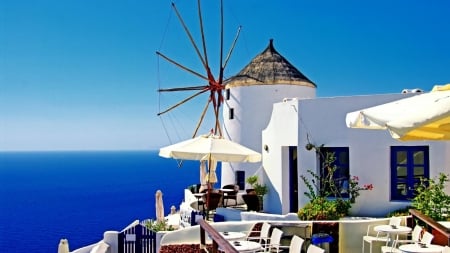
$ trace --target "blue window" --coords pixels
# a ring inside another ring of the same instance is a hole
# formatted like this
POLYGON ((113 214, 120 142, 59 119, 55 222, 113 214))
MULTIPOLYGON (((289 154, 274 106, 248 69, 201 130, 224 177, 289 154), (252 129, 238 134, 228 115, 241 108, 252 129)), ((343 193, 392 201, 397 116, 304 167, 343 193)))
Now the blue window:
MULTIPOLYGON (((328 167, 334 167, 335 169, 332 178, 335 185, 331 187, 327 185, 323 185, 324 189, 320 189, 332 193, 330 192, 334 192, 331 188, 336 187, 337 194, 344 198, 348 197, 349 177, 350 177, 349 172, 350 165, 349 162, 349 147, 320 147, 320 160, 321 178, 323 179, 329 176, 329 172, 328 167), (330 157, 334 159, 329 160, 330 157)), ((335 196, 330 196, 331 197, 337 197, 335 196)))
POLYGON ((422 178, 429 178, 429 146, 391 146, 391 200, 411 200, 415 195, 415 190, 422 178))

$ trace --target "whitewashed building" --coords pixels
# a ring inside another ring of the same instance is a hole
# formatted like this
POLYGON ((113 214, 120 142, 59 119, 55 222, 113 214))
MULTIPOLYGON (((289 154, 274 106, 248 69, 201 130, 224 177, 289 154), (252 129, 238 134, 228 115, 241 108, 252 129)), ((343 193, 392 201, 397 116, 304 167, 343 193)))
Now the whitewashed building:
MULTIPOLYGON (((223 133, 226 138, 242 144, 252 149, 259 151, 261 150, 261 134, 263 129, 268 125, 271 115, 273 104, 283 100, 285 97, 316 98, 316 85, 297 69, 286 59, 276 51, 273 44, 273 40, 270 40, 270 44, 236 75, 226 81, 225 99, 223 111, 223 133)), ((242 180, 244 175, 251 175, 257 172, 261 167, 261 163, 222 163, 222 185, 235 183, 235 178, 239 179, 242 188, 242 180)))
POLYGON ((345 119, 346 113, 360 109, 399 99, 412 94, 389 94, 381 95, 307 99, 290 99, 274 104, 271 121, 263 132, 262 140, 263 144, 263 167, 267 176, 265 180, 270 188, 265 209, 269 212, 280 213, 294 212, 309 201, 303 194, 307 189, 299 175, 309 176, 308 169, 320 174, 320 160, 314 148, 309 150, 305 147, 310 144, 335 153, 342 171, 340 175, 344 177, 357 176, 361 185, 373 183, 374 189, 370 191, 362 191, 351 211, 354 215, 369 216, 384 216, 388 212, 410 205, 410 200, 414 192, 414 185, 418 183, 419 177, 434 178, 441 172, 449 174, 450 157, 445 154, 450 154, 450 147, 449 142, 427 142, 423 141, 403 142, 393 139, 387 131, 382 131, 346 128, 345 119))
POLYGON ((346 128, 345 113, 414 95, 414 93, 406 93, 376 95, 324 98, 315 98, 316 85, 274 50, 272 40, 268 47, 240 72, 228 81, 225 97, 224 115, 224 136, 260 152, 263 156, 262 164, 222 164, 222 185, 243 181, 243 177, 258 173, 269 187, 269 191, 264 200, 264 210, 271 213, 285 214, 291 212, 295 212, 310 200, 303 194, 307 189, 300 176, 310 177, 308 170, 321 175, 321 160, 315 148, 308 150, 305 146, 322 147, 322 152, 333 152, 337 158, 341 187, 345 188, 350 177, 357 176, 361 185, 373 183, 374 189, 370 191, 363 191, 351 209, 352 215, 369 216, 384 216, 388 212, 410 205, 410 200, 420 177, 434 178, 441 172, 450 173, 450 149, 449 142, 403 142, 392 139, 387 131, 377 131, 346 128))

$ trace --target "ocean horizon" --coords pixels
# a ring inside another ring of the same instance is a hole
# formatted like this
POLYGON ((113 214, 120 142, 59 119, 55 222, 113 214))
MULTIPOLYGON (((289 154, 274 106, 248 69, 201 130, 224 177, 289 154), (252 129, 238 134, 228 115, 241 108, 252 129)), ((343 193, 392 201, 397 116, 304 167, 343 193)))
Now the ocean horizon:
MULTIPOLYGON (((140 151, 16 151, 0 152, 0 226, 0 251, 22 253, 29 252, 56 252, 60 238, 68 238, 70 251, 101 241, 104 231, 120 231, 135 220, 155 219, 155 194, 158 189, 162 191, 166 216, 170 211, 170 207, 174 205, 178 209, 184 195, 184 190, 187 186, 199 183, 199 161, 183 161, 182 166, 178 168, 178 161, 159 157, 156 150, 140 151)), ((220 183, 220 167, 218 173, 220 183)))

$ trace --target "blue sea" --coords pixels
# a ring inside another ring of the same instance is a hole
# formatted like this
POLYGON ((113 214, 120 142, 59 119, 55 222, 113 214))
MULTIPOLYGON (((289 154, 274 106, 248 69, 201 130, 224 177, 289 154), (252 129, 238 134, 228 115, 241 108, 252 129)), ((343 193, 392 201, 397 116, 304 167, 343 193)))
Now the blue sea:
MULTIPOLYGON (((102 238, 104 232, 110 230, 120 231, 136 219, 155 219, 155 193, 159 188, 163 193, 163 198, 166 215, 174 205, 178 210, 184 195, 183 191, 189 185, 199 183, 199 163, 195 161, 184 161, 180 169, 176 160, 158 157, 157 151, 108 151, 106 152, 0 152, 0 252, 26 253, 30 252, 41 253, 56 253, 60 238, 68 238, 70 251, 98 242, 102 238)), ((220 177, 220 167, 217 172, 220 177)))

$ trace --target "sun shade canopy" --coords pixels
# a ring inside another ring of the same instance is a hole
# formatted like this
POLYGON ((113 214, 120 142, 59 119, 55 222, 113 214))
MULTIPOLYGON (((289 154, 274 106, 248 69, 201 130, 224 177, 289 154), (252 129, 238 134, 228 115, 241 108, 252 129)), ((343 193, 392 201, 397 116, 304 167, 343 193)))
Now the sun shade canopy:
POLYGON ((443 86, 435 86, 431 92, 422 94, 388 103, 348 113, 346 116, 346 125, 351 128, 376 129, 388 129, 393 138, 406 141, 409 140, 450 140, 450 84, 443 86))
POLYGON ((198 137, 191 139, 165 147, 161 148, 159 154, 161 157, 187 160, 194 160, 207 161, 211 160, 227 162, 261 162, 261 154, 239 144, 215 135, 203 135, 198 137))

